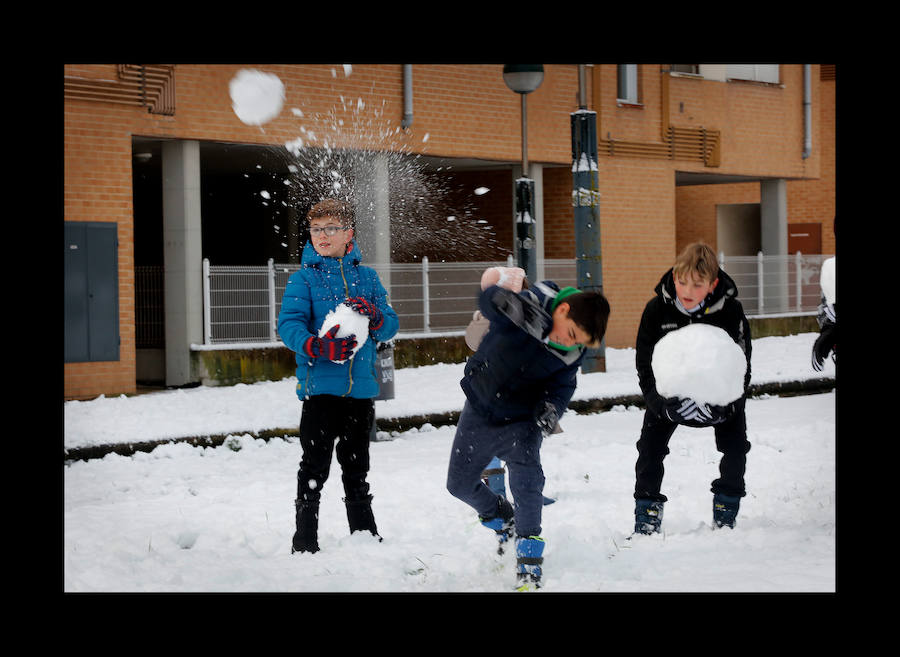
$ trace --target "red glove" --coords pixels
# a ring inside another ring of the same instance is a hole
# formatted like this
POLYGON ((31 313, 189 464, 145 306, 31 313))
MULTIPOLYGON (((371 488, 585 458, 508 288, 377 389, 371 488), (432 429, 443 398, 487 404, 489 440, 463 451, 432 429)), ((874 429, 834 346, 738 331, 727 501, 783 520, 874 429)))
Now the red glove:
POLYGON ((346 302, 354 310, 368 317, 371 330, 376 330, 382 326, 383 322, 383 315, 377 307, 361 297, 348 298, 346 302))
POLYGON ((316 358, 323 357, 333 361, 342 361, 349 358, 357 344, 355 335, 339 338, 335 336, 341 325, 336 325, 328 331, 324 337, 311 336, 304 345, 304 350, 309 357, 316 358))

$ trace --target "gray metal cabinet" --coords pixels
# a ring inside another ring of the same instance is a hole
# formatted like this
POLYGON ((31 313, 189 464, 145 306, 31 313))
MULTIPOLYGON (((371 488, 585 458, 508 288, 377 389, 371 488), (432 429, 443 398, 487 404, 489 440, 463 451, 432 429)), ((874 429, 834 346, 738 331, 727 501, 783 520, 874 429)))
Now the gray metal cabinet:
POLYGON ((64 331, 65 335, 64 362, 118 361, 120 343, 119 326, 117 224, 109 222, 65 222, 64 293, 64 331))

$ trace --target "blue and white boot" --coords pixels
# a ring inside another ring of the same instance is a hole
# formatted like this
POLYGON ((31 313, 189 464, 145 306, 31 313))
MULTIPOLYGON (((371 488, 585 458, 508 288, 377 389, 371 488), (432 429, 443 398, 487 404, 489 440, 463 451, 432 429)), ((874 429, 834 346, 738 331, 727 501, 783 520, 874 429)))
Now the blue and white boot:
POLYGON ((715 493, 713 500, 713 520, 716 528, 720 528, 725 527, 734 528, 740 504, 740 497, 724 495, 720 493, 715 493))
MULTIPOLYGON (((496 494, 506 497, 505 470, 499 458, 495 456, 482 473, 481 476, 483 482, 496 494)), ((542 502, 545 506, 553 503, 557 500, 546 496, 542 496, 542 502)))
POLYGON ((544 540, 541 536, 516 537, 517 575, 517 591, 531 591, 541 587, 543 556, 542 556, 545 544, 544 540))
POLYGON ((505 544, 514 533, 514 509, 508 500, 502 496, 498 496, 496 512, 490 517, 478 517, 482 525, 496 532, 499 544, 498 549, 498 554, 503 555, 505 544))
POLYGON ((505 478, 505 471, 499 458, 495 456, 482 473, 481 477, 483 481, 495 494, 499 495, 506 496, 505 478))

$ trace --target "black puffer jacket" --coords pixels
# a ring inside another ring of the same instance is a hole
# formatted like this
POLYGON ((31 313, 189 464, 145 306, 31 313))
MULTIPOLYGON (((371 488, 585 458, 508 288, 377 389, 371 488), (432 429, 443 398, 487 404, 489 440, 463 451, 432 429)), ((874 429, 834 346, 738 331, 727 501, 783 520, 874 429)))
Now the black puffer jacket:
POLYGON ((460 384, 472 408, 492 422, 499 423, 530 419, 539 403, 550 400, 561 418, 575 390, 576 374, 585 353, 584 348, 566 352, 552 348, 544 341, 552 328, 551 307, 559 286, 549 281, 544 281, 518 294, 496 286, 489 287, 479 296, 479 308, 491 325, 476 351, 467 361, 460 384))
POLYGON ((746 358, 747 366, 744 382, 745 396, 751 379, 751 337, 749 323, 737 298, 737 287, 729 275, 720 269, 718 276, 719 281, 715 288, 706 298, 702 307, 693 314, 687 314, 676 305, 676 294, 672 270, 670 269, 661 279, 655 288, 656 296, 648 302, 642 315, 636 341, 636 364, 639 382, 647 407, 657 415, 661 415, 664 399, 657 390, 651 363, 655 345, 665 334, 693 323, 704 323, 722 328, 740 346, 746 358))

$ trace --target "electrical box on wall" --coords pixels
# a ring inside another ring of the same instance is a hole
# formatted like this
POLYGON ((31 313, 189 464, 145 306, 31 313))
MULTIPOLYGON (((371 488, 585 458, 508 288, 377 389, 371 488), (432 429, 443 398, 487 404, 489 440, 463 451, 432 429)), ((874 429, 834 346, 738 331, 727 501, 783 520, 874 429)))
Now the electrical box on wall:
POLYGON ((65 222, 64 289, 64 361, 72 362, 119 361, 119 341, 117 224, 109 222, 65 222))

